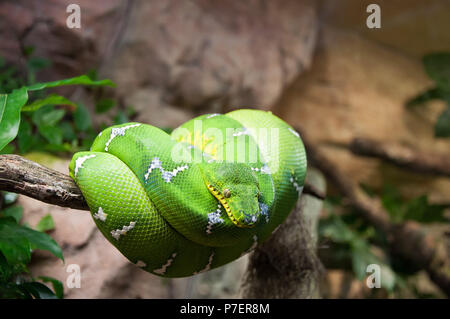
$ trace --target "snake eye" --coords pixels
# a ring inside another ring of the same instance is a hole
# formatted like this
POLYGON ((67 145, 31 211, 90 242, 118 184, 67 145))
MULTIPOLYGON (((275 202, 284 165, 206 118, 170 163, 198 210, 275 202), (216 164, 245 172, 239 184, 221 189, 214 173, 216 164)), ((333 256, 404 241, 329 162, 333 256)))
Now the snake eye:
POLYGON ((231 191, 229 189, 225 189, 223 192, 224 197, 229 198, 231 195, 231 191))

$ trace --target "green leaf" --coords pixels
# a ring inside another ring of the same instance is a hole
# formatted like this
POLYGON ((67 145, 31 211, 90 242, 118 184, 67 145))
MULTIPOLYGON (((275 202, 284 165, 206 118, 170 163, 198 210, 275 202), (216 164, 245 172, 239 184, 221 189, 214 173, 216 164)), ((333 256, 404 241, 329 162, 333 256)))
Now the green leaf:
POLYGON ((443 91, 438 88, 432 88, 416 96, 407 102, 406 106, 410 108, 421 105, 431 100, 438 99, 450 99, 449 95, 450 95, 449 93, 443 91))
POLYGON ((57 124, 64 116, 66 112, 65 110, 60 109, 56 109, 51 105, 47 105, 43 107, 42 107, 33 113, 32 118, 33 122, 38 128, 42 126, 53 126, 57 124))
POLYGON ((34 53, 35 49, 35 47, 33 46, 25 46, 23 50, 24 55, 28 58, 29 57, 34 53))
POLYGON ((113 99, 109 99, 102 99, 97 102, 95 107, 96 113, 104 113, 111 109, 111 108, 115 106, 115 100, 113 99))
POLYGON ((89 112, 86 107, 82 104, 78 102, 77 107, 77 108, 74 114, 74 117, 75 125, 78 130, 83 132, 87 130, 91 127, 91 118, 89 112))
POLYGON ((52 94, 42 99, 40 99, 36 100, 30 104, 24 106, 22 109, 23 112, 30 112, 38 110, 40 108, 45 105, 70 105, 74 106, 76 104, 75 103, 64 97, 56 94, 52 94))
POLYGON ((86 75, 92 80, 97 80, 98 78, 97 70, 95 69, 92 69, 88 70, 88 71, 86 75))
POLYGON ((62 133, 63 139, 67 141, 72 141, 76 139, 77 137, 74 130, 72 123, 71 123, 67 121, 62 121, 64 122, 59 123, 59 127, 62 133))
POLYGON ((45 285, 41 283, 37 282, 31 282, 27 283, 24 283, 18 286, 22 289, 26 291, 32 295, 35 299, 55 299, 57 298, 55 294, 45 285))
POLYGON ((0 154, 10 154, 14 153, 15 149, 14 145, 12 143, 8 143, 10 144, 7 144, 4 148, 0 150, 0 154))
POLYGON ((3 283, 0 283, 0 299, 31 299, 32 297, 29 293, 20 289, 19 286, 14 283, 12 283, 4 281, 3 283))
POLYGON ((421 223, 443 222, 447 221, 444 215, 445 211, 445 206, 441 205, 437 205, 429 204, 427 195, 423 195, 419 197, 412 200, 406 204, 404 219, 417 221, 421 223))
POLYGON ((49 214, 48 214, 41 218, 41 219, 36 226, 36 230, 43 232, 51 230, 55 228, 54 221, 51 215, 49 214))
POLYGON ((18 224, 10 217, 0 219, 0 250, 4 255, 10 264, 19 262, 23 262, 27 263, 30 259, 31 249, 39 249, 46 250, 62 260, 64 260, 61 249, 57 243, 52 238, 46 234, 18 224))
POLYGON ((60 128, 56 126, 46 125, 44 126, 39 126, 38 129, 39 131, 46 140, 51 144, 59 145, 62 144, 63 140, 63 134, 60 128))
POLYGON ((330 214, 329 218, 325 221, 321 223, 320 227, 320 231, 321 235, 329 238, 337 243, 349 243, 355 239, 355 235, 352 230, 348 227, 338 215, 334 214, 330 214))
POLYGON ((15 234, 15 229, 18 225, 12 217, 0 219, 0 251, 4 256, 10 265, 22 263, 26 264, 30 261, 31 255, 31 246, 29 240, 22 236, 15 234), (5 225, 5 221, 8 221, 9 219, 10 225, 5 225))
POLYGON ((87 75, 82 75, 77 77, 56 81, 44 83, 37 83, 28 87, 28 90, 32 91, 44 89, 48 88, 64 86, 69 85, 80 85, 103 86, 110 86, 114 87, 116 85, 108 79, 100 80, 94 80, 90 79, 87 75))
POLYGON ((19 150, 21 153, 25 153, 29 151, 32 145, 34 140, 31 126, 27 120, 22 120, 20 124, 20 125, 17 137, 17 143, 19 150))
POLYGON ((28 99, 28 94, 26 88, 23 88, 15 90, 10 94, 6 95, 0 95, 0 150, 2 149, 10 142, 16 137, 18 130, 20 122, 20 111, 23 105, 25 105, 28 99))
POLYGON ((381 197, 381 201, 383 206, 389 214, 393 222, 402 222, 404 213, 403 206, 404 202, 402 197, 398 189, 391 185, 384 185, 381 197))
POLYGON ((362 280, 365 278, 367 274, 366 270, 368 265, 375 263, 379 264, 378 260, 373 254, 370 249, 369 244, 365 241, 357 239, 351 243, 352 257, 352 267, 354 272, 357 279, 362 280))
POLYGON ((28 69, 32 70, 30 71, 35 71, 46 68, 50 66, 51 66, 51 61, 50 61, 47 59, 39 57, 32 57, 28 59, 27 64, 28 69))
POLYGON ((64 293, 64 288, 62 283, 58 280, 54 278, 45 276, 40 276, 37 278, 41 280, 44 282, 49 282, 52 284, 56 297, 60 299, 63 299, 64 293))
POLYGON ((436 137, 450 137, 450 106, 449 106, 440 114, 435 125, 435 130, 434 132, 436 137))
POLYGON ((28 272, 26 265, 22 263, 18 263, 10 265, 7 261, 4 255, 0 252, 0 298, 2 298, 1 286, 3 282, 4 283, 8 282, 14 276, 21 273, 28 272))
POLYGON ((431 79, 435 81, 436 85, 440 88, 445 91, 450 91, 450 53, 444 52, 439 53, 435 53, 427 55, 423 58, 423 62, 427 73, 431 79))
POLYGON ((2 215, 6 217, 11 217, 15 219, 16 223, 20 223, 19 222, 22 217, 23 212, 23 208, 20 206, 11 206, 2 210, 2 215))
POLYGON ((72 152, 72 148, 71 144, 67 143, 63 143, 61 144, 48 144, 43 147, 43 150, 49 152, 72 152))

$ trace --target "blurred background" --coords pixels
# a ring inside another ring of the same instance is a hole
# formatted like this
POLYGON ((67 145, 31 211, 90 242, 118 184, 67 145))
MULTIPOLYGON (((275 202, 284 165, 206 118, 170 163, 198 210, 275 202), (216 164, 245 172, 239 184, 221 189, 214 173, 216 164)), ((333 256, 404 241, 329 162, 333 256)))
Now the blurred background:
MULTIPOLYGON (((269 110, 300 130, 312 147, 323 155, 346 179, 355 184, 370 198, 378 198, 393 227, 410 221, 415 233, 405 232, 403 240, 420 233, 432 249, 419 258, 406 261, 393 252, 391 238, 349 204, 338 185, 318 169, 317 174, 327 181, 327 197, 321 206, 317 234, 317 252, 324 268, 319 284, 322 298, 446 298, 449 286, 450 186, 448 160, 450 153, 450 2, 446 0, 375 1, 381 9, 381 28, 368 29, 366 7, 374 1, 346 0, 213 1, 201 0, 132 1, 118 0, 98 1, 76 0, 81 9, 81 28, 69 29, 66 24, 68 0, 4 1, 0 4, 0 94, 37 81, 50 81, 86 74, 93 79, 109 78, 118 85, 114 88, 65 87, 55 91, 77 102, 77 107, 69 105, 47 105, 34 112, 24 113, 18 137, 1 152, 19 154, 65 173, 72 153, 87 148, 101 129, 113 124, 137 120, 169 130, 202 113, 225 112, 239 108, 255 108, 269 110), (366 284, 366 266, 373 263, 381 265, 382 289, 369 289, 366 284), (441 170, 423 172, 419 164, 434 165, 436 161, 441 170), (411 166, 404 163, 416 157, 420 161, 411 166), (365 152, 356 141, 368 142, 365 152)), ((65 264, 46 252, 35 252, 29 266, 31 274, 52 276, 63 283, 66 298, 225 298, 237 296, 241 277, 246 267, 246 257, 212 272, 185 279, 162 279, 139 270, 131 264, 103 238, 86 212, 51 206, 23 196, 13 197, 9 204, 22 212, 22 222, 34 227, 38 225, 54 238, 63 249, 65 264), (81 288, 66 288, 67 264, 79 264, 82 272, 81 288), (42 218, 49 226, 42 228, 42 218)), ((421 247, 403 244, 397 246, 401 256, 421 247)))

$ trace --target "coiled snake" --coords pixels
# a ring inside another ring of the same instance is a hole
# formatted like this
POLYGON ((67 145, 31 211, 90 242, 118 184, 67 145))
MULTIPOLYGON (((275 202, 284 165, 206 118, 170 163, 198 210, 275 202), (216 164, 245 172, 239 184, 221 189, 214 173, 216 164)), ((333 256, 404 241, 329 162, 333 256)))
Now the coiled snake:
POLYGON ((166 277, 181 277, 193 275, 223 265, 240 257, 267 239, 293 208, 302 191, 306 172, 306 157, 303 143, 295 130, 270 112, 243 109, 224 114, 209 114, 200 116, 185 123, 169 134, 153 126, 139 123, 128 123, 107 128, 98 135, 89 152, 79 152, 74 155, 69 167, 71 176, 80 188, 90 208, 94 221, 103 234, 121 253, 138 266, 151 273, 166 277))

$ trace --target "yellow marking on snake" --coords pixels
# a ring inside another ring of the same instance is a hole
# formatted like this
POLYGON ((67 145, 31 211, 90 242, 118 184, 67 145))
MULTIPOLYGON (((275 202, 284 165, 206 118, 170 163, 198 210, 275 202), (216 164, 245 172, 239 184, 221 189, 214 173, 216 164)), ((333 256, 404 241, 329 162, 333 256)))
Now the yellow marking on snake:
POLYGON ((207 184, 207 187, 213 195, 222 205, 224 207, 227 214, 231 220, 236 226, 246 228, 250 228, 253 226, 249 226, 245 224, 239 223, 239 221, 235 218, 231 212, 231 210, 228 203, 225 198, 220 192, 220 191, 214 188, 211 184, 207 184))

